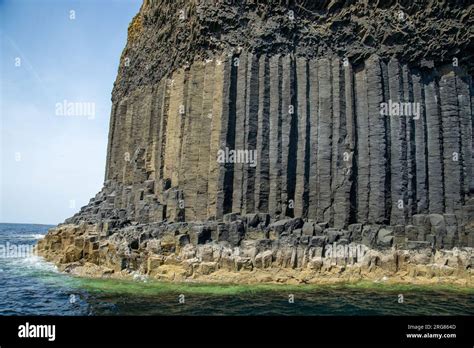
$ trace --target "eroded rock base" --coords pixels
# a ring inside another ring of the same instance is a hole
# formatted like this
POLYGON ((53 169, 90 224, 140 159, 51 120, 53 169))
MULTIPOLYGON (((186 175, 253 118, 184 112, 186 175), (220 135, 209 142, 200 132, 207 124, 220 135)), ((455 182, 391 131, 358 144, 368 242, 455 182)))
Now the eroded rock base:
POLYGON ((190 281, 224 283, 283 283, 287 284, 353 282, 368 280, 399 283, 414 283, 419 284, 446 283, 473 287, 474 249, 470 247, 434 248, 438 242, 434 233, 432 242, 411 240, 407 237, 419 236, 420 231, 437 233, 442 242, 446 232, 442 224, 446 222, 442 215, 433 214, 425 217, 421 226, 384 226, 353 224, 347 230, 328 228, 326 224, 295 218, 271 222, 268 214, 250 214, 243 217, 236 214, 228 214, 223 221, 199 223, 160 223, 141 225, 137 224, 111 229, 105 224, 65 224, 52 229, 38 245, 38 253, 58 265, 60 269, 75 275, 90 277, 134 278, 145 277, 166 281, 190 281))

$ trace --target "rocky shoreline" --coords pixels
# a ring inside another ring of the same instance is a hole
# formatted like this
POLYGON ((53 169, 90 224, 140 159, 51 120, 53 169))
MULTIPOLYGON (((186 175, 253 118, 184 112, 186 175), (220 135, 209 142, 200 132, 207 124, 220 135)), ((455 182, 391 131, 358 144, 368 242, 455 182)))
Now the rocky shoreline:
MULTIPOLYGON (((449 249, 436 249, 427 242, 407 240, 401 233, 400 227, 394 236, 394 228, 387 226, 364 226, 360 224, 351 225, 348 230, 330 228, 323 224, 298 218, 284 219, 272 223, 267 214, 249 214, 243 217, 236 214, 228 214, 223 221, 217 222, 131 224, 117 229, 111 229, 107 223, 89 224, 64 224, 50 230, 46 237, 38 243, 38 253, 47 260, 55 263, 62 271, 82 277, 130 279, 146 277, 162 281, 186 282, 252 284, 267 283, 294 284, 329 284, 347 282, 371 281, 398 284, 448 284, 460 286, 473 287, 474 249, 469 247, 456 247, 449 249)), ((403 231, 410 230, 445 230, 439 226, 407 226, 403 231)), ((434 214, 424 220, 435 222, 444 219, 442 215, 434 214)))

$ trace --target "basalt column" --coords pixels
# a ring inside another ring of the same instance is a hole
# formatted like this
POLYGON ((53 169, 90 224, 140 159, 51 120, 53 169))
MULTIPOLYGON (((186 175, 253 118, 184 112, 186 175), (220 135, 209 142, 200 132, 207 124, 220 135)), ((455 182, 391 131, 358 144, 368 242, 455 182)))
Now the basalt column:
POLYGON ((153 88, 131 95, 113 105, 106 177, 122 184, 120 207, 136 206, 142 194, 141 182, 154 181, 154 194, 166 207, 173 203, 187 221, 220 217, 227 212, 246 213, 268 213, 273 216, 301 216, 343 227, 354 222, 378 224, 403 224, 409 222, 412 215, 423 213, 459 213, 469 196, 472 177, 472 125, 470 80, 462 70, 443 65, 430 71, 413 69, 393 59, 385 61, 376 55, 356 66, 340 59, 306 59, 289 55, 256 55, 244 51, 238 55, 197 62, 176 72, 153 88), (227 154, 224 163, 218 162, 220 150, 227 154), (382 112, 384 104, 392 110, 386 114, 382 112))

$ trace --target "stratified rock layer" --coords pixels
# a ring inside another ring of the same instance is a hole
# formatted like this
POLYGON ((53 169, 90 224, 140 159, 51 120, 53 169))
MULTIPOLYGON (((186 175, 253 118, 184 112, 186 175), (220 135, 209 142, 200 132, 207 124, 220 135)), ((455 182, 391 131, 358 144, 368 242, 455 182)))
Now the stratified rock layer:
MULTIPOLYGON (((456 248, 455 255, 462 255, 454 274, 470 279, 471 256, 474 239, 473 113, 472 52, 467 28, 472 21, 471 9, 459 3, 445 8, 430 0, 423 7, 399 1, 373 7, 364 4, 334 1, 326 3, 267 1, 263 2, 161 1, 146 1, 129 27, 129 40, 123 54, 113 94, 104 188, 80 212, 52 231, 39 246, 44 255, 60 263, 107 265, 113 271, 139 271, 150 274, 163 265, 184 266, 183 277, 193 277, 195 267, 208 275, 230 264, 229 272, 265 268, 307 270, 323 259, 335 242, 350 246, 364 245, 374 253, 391 254, 396 265, 404 251, 423 249, 426 257, 436 257, 439 250, 456 248), (200 255, 210 247, 213 257, 200 255), (444 22, 435 21, 442 12, 444 22)), ((399 275, 398 266, 390 272, 399 275)), ((368 262, 378 268, 378 261, 368 262)), ((345 255, 344 265, 351 264, 345 255)))

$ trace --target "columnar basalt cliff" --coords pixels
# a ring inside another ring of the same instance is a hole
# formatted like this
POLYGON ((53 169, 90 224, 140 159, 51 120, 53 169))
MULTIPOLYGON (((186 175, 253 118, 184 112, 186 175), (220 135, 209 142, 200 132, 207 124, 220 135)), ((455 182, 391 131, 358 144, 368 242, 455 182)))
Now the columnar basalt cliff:
POLYGON ((50 232, 39 245, 39 252, 68 270, 82 275, 143 273, 162 279, 186 280, 307 282, 391 276, 401 281, 410 276, 472 282, 474 234, 473 111, 474 100, 472 36, 468 33, 473 24, 472 7, 461 1, 444 4, 429 0, 419 5, 406 1, 390 1, 382 4, 336 1, 190 1, 146 0, 130 25, 128 43, 123 53, 113 94, 104 188, 80 212, 50 232))

